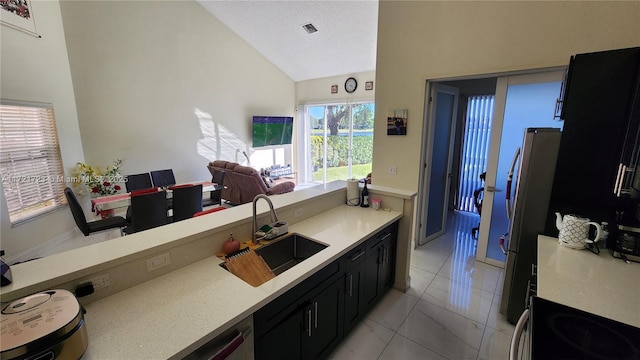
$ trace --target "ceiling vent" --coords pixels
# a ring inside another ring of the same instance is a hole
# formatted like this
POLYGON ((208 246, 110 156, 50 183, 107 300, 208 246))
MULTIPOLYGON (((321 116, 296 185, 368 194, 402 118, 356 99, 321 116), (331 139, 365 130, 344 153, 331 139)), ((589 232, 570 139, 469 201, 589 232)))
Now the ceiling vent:
POLYGON ((310 34, 314 33, 318 31, 316 27, 313 24, 309 23, 308 24, 302 25, 302 26, 307 33, 310 34))

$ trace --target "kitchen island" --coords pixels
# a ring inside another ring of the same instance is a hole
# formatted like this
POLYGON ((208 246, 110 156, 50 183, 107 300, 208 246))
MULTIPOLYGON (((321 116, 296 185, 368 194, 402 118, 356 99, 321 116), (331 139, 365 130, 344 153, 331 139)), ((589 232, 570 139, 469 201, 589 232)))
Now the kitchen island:
MULTIPOLYGON (((108 272, 111 285, 79 300, 87 310, 85 317, 89 343, 84 359, 141 359, 182 358, 245 319, 264 306, 336 260, 393 222, 399 221, 395 279, 396 287, 405 290, 409 285, 409 254, 412 244, 410 233, 414 193, 372 186, 371 195, 383 199, 383 210, 345 206, 346 182, 338 182, 272 197, 280 219, 289 222, 289 230, 329 246, 315 255, 258 287, 252 287, 219 266, 221 260, 215 256, 231 231, 239 239, 250 239, 251 219, 251 204, 236 207, 210 215, 192 219, 18 265, 14 267, 14 283, 2 289, 2 300, 6 301, 47 289, 62 288, 73 291, 79 284, 108 272)), ((259 203, 258 220, 261 225, 269 220, 267 207, 259 203)))

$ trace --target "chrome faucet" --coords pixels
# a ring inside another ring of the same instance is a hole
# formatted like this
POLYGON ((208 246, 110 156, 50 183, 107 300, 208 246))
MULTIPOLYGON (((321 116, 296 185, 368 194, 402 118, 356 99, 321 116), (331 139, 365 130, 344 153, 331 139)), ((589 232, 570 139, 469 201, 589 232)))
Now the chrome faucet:
POLYGON ((267 201, 270 208, 271 220, 272 224, 279 222, 277 215, 271 200, 267 195, 259 194, 254 197, 253 202, 253 217, 252 236, 252 240, 254 244, 260 243, 257 239, 256 233, 257 231, 256 206, 257 200, 261 198, 267 201))

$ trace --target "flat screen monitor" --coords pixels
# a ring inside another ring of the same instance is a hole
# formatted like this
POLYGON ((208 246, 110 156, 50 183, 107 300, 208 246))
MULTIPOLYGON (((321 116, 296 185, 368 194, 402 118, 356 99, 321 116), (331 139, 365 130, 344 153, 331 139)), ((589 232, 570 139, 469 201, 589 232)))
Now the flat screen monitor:
POLYGON ((252 145, 254 148, 259 147, 279 145, 292 144, 293 121, 293 117, 277 116, 253 116, 253 141, 252 145))

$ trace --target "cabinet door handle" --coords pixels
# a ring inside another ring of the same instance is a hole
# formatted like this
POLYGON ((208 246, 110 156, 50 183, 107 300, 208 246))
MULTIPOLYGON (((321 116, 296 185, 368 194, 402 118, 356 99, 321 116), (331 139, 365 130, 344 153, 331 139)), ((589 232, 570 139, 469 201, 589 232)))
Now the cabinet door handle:
POLYGON ((311 326, 312 328, 312 310, 310 309, 305 312, 307 312, 308 320, 308 325, 307 332, 309 337, 313 336, 312 335, 312 331, 311 326))
POLYGON ((317 330, 318 324, 318 305, 317 301, 315 302, 314 303, 314 328, 316 328, 317 330))
POLYGON ((620 162, 616 178, 616 181, 614 185, 613 193, 616 195, 618 195, 618 188, 621 186, 623 174, 624 173, 623 166, 625 166, 621 163, 620 162))
POLYGON ((354 262, 365 254, 365 251, 361 250, 359 253, 352 257, 351 258, 350 260, 353 262, 354 262))
POLYGON ((389 237, 390 235, 391 237, 391 233, 388 233, 384 235, 381 239, 381 241, 383 241, 389 237))
POLYGON ((349 297, 352 297, 352 292, 353 278, 353 274, 350 274, 349 277, 349 289, 348 291, 349 297))

